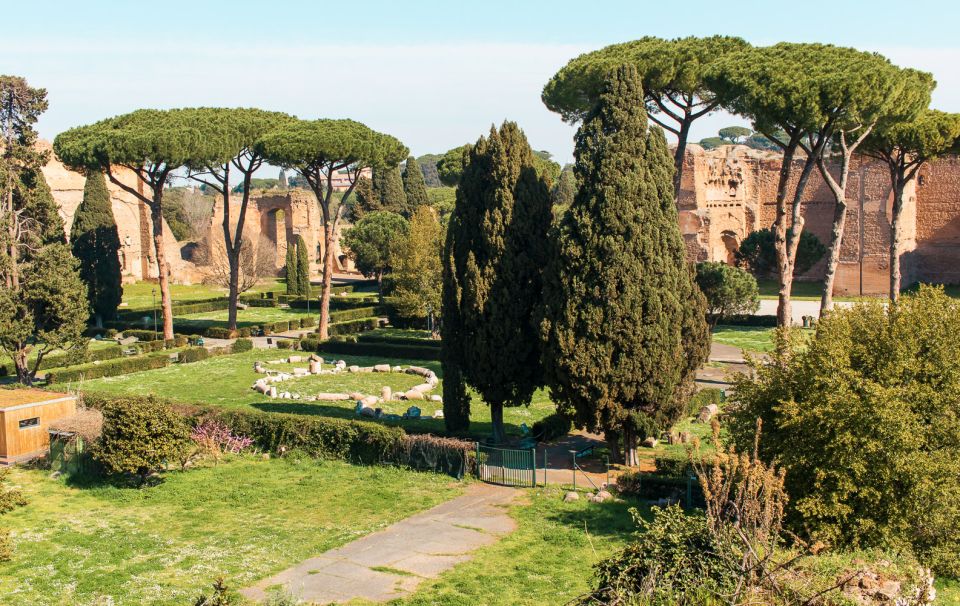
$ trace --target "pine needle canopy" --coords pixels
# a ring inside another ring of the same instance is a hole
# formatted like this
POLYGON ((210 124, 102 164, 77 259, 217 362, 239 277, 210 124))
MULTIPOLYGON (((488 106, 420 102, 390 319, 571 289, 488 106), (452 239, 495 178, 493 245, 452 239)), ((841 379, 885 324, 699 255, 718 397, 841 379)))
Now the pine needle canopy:
POLYGON ((312 166, 324 165, 377 167, 394 166, 407 157, 409 150, 396 138, 373 130, 361 123, 347 119, 320 119, 311 121, 298 120, 287 123, 263 136, 257 144, 257 148, 269 162, 288 168, 300 169, 312 166))
POLYGON ((748 49, 723 57, 706 72, 705 81, 727 108, 752 120, 757 130, 769 133, 781 128, 789 132, 818 132, 827 124, 834 124, 841 129, 871 124, 884 114, 895 113, 909 118, 925 106, 922 94, 911 96, 904 94, 904 87, 916 84, 914 79, 904 77, 903 72, 882 55, 831 45, 808 43, 780 43, 773 46, 748 49))
POLYGON ((655 98, 670 95, 677 97, 692 96, 708 102, 713 93, 704 85, 703 75, 712 64, 723 57, 749 47, 748 43, 737 37, 715 36, 704 38, 690 37, 667 40, 649 36, 633 41, 613 45, 576 57, 554 75, 543 89, 542 100, 549 109, 560 114, 566 122, 582 121, 602 94, 605 81, 610 73, 622 65, 633 65, 641 78, 648 112, 655 113, 662 111, 655 98))
POLYGON ((149 166, 171 170, 193 162, 198 158, 213 156, 221 152, 222 141, 208 136, 194 124, 182 119, 177 110, 157 110, 143 109, 88 125, 74 128, 58 135, 54 141, 54 151, 64 164, 75 169, 104 169, 114 164, 132 167, 149 166))
POLYGON ((272 131, 294 122, 296 118, 285 113, 261 110, 254 108, 230 108, 201 107, 176 109, 170 112, 171 118, 178 121, 182 126, 198 130, 207 142, 188 164, 192 168, 200 168, 212 165, 221 165, 242 154, 253 151, 260 138, 272 131))

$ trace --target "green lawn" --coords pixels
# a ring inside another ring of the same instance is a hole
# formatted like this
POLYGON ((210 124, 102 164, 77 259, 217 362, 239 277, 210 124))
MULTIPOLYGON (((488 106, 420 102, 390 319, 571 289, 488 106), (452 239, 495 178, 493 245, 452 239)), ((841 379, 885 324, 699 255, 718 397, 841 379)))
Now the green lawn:
POLYGON ((773 338, 774 328, 766 327, 752 327, 719 325, 713 329, 712 334, 713 341, 719 343, 736 347, 752 352, 768 352, 773 350, 773 338))
MULTIPOLYGON (((319 415, 346 418, 356 418, 354 401, 332 402, 312 402, 271 399, 252 390, 251 386, 260 376, 253 371, 253 362, 282 359, 293 353, 279 350, 255 350, 240 354, 216 357, 195 363, 88 381, 84 384, 85 390, 118 394, 152 394, 177 400, 268 411, 319 415)), ((378 396, 382 385, 390 385, 394 390, 411 387, 421 380, 410 375, 357 373, 337 376, 313 376, 279 384, 278 389, 307 393, 357 391, 378 396), (301 381, 304 389, 293 389, 301 381)), ((536 421, 554 412, 555 407, 545 390, 538 390, 529 407, 506 408, 504 417, 507 433, 513 435, 521 434, 520 424, 525 423, 529 427, 536 421)), ((327 360, 342 359, 351 364, 366 366, 382 363, 405 366, 413 364, 432 368, 441 378, 441 383, 431 394, 442 394, 442 373, 439 362, 343 355, 325 355, 327 360)), ((491 433, 488 409, 474 393, 471 418, 471 435, 485 437, 491 433)), ((425 418, 417 421, 382 421, 418 432, 443 433, 445 427, 442 419, 425 418)), ((387 413, 403 413, 411 404, 420 407, 424 415, 431 415, 442 404, 422 402, 392 402, 383 407, 387 413)), ((288 370, 296 366, 306 367, 306 363, 291 365, 269 365, 279 370, 288 370)))
MULTIPOLYGON (((158 284, 154 282, 143 281, 132 284, 123 285, 123 296, 122 300, 126 305, 120 309, 152 309, 155 299, 159 307, 160 292, 158 284)), ((171 295, 174 303, 184 301, 195 301, 228 296, 227 289, 215 285, 199 284, 191 285, 171 284, 171 295)), ((283 280, 266 280, 247 292, 263 292, 268 291, 285 292, 285 284, 283 280)))
POLYGON ((563 503, 560 488, 550 487, 529 492, 529 503, 516 504, 510 510, 517 524, 516 531, 494 544, 478 550, 473 559, 445 572, 435 580, 424 581, 417 592, 407 599, 390 602, 395 606, 424 606, 442 604, 446 606, 563 604, 591 588, 594 564, 624 546, 635 527, 627 509, 635 506, 646 513, 646 507, 633 502, 588 503, 585 498, 571 503, 563 503))
POLYGON ((221 574, 233 589, 244 587, 312 556, 341 545, 458 495, 464 485, 437 474, 416 473, 389 467, 358 467, 341 462, 308 460, 294 461, 242 457, 211 467, 168 473, 160 485, 138 489, 101 485, 79 488, 49 478, 48 472, 14 469, 13 481, 25 491, 29 504, 4 516, 3 525, 13 530, 14 559, 0 566, 0 603, 40 606, 162 605, 179 606, 189 604, 221 574))
MULTIPOLYGON (((287 320, 298 320, 299 318, 311 316, 319 317, 319 309, 311 309, 310 314, 304 309, 270 307, 250 307, 244 310, 238 310, 238 327, 250 326, 287 320)), ((228 310, 219 310, 217 311, 180 315, 175 317, 175 323, 188 322, 192 325, 217 326, 227 327, 228 310)))

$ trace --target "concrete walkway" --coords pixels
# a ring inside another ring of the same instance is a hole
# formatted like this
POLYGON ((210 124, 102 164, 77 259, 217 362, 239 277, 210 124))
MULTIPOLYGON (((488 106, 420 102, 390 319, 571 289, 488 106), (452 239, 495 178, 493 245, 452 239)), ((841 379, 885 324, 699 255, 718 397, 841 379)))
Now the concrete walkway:
POLYGON ((521 492, 515 489, 476 483, 470 486, 464 495, 394 524, 387 528, 320 555, 264 580, 240 592, 247 598, 258 601, 265 600, 267 589, 278 585, 297 598, 307 603, 326 604, 360 598, 380 602, 398 598, 412 593, 423 580, 437 577, 444 571, 472 557, 470 553, 482 546, 493 543, 516 527, 514 521, 508 514, 507 505, 521 492))

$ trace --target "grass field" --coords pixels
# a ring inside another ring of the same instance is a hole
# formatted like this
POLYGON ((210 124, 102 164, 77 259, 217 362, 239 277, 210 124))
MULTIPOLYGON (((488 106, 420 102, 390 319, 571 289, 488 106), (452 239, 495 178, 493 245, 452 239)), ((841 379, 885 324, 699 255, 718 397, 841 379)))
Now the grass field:
POLYGON ((752 327, 719 325, 713 329, 712 336, 714 342, 720 343, 736 347, 752 352, 767 352, 772 351, 774 329, 767 327, 752 327))
MULTIPOLYGON (((250 307, 244 310, 238 310, 238 327, 250 326, 287 320, 295 320, 303 317, 312 316, 319 317, 319 309, 312 309, 310 313, 303 309, 299 309, 272 307, 250 307)), ((188 322, 192 325, 202 326, 227 326, 228 310, 219 310, 217 311, 181 315, 175 316, 175 323, 188 322)))
POLYGON ((570 503, 563 503, 560 488, 551 487, 530 492, 527 503, 512 506, 511 513, 517 524, 516 531, 494 544, 479 550, 473 559, 446 572, 435 580, 424 582, 416 593, 408 599, 391 602, 394 606, 426 606, 440 604, 447 606, 563 604, 590 589, 594 563, 612 554, 625 545, 635 527, 628 509, 635 506, 646 513, 646 507, 635 502, 612 502, 593 504, 583 499, 570 503))
MULTIPOLYGON (((126 305, 120 309, 143 309, 147 310, 152 309, 155 300, 159 307, 160 293, 158 284, 154 282, 141 281, 136 283, 123 285, 122 302, 126 305)), ((171 284, 171 295, 174 303, 186 301, 196 301, 228 296, 227 289, 212 285, 202 284, 189 285, 171 284)), ((283 280, 266 280, 247 292, 264 292, 268 291, 285 292, 285 284, 283 280)))
POLYGON ((232 588, 241 588, 314 555, 356 539, 459 494, 464 485, 441 475, 411 472, 389 467, 359 467, 340 462, 308 460, 294 461, 240 457, 216 466, 166 474, 163 483, 142 489, 120 488, 109 485, 74 487, 48 477, 48 472, 14 469, 13 481, 21 486, 30 503, 4 516, 3 525, 13 530, 14 560, 0 565, 0 603, 45 606, 159 605, 180 606, 189 604, 221 574, 232 588))
MULTIPOLYGON (((332 402, 312 402, 271 399, 252 390, 251 386, 260 376, 253 371, 254 362, 285 358, 290 353, 277 350, 255 350, 240 354, 216 357, 187 365, 177 365, 120 376, 92 380, 84 384, 84 390, 120 394, 153 394, 177 400, 267 411, 319 415, 344 418, 356 418, 354 401, 332 402)), ((409 375, 357 373, 337 376, 315 376, 281 383, 279 389, 293 391, 297 382, 305 382, 301 393, 358 391, 378 396, 382 385, 390 385, 394 390, 411 387, 422 381, 409 375)), ((553 412, 555 407, 545 390, 538 390, 529 407, 507 408, 504 415, 507 434, 520 435, 522 422, 528 426, 553 412)), ((380 363, 405 366, 414 364, 431 368, 441 377, 441 384, 431 394, 442 394, 442 373, 439 362, 336 355, 326 359, 343 359, 349 364, 368 366, 380 363)), ((484 436, 491 434, 488 408, 474 394, 471 416, 471 435, 484 436)), ((443 419, 424 418, 416 421, 381 421, 419 432, 444 432, 443 419)), ((400 414, 412 404, 420 407, 425 415, 432 415, 434 408, 441 408, 440 403, 420 402, 391 402, 384 407, 386 412, 400 414)), ((289 370, 296 366, 307 366, 303 363, 292 365, 268 365, 279 370, 289 370)))

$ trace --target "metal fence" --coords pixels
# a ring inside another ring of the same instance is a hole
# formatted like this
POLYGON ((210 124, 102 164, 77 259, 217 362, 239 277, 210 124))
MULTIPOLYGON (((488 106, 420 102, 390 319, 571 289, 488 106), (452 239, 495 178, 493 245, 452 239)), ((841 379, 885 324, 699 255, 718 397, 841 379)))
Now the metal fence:
POLYGON ((535 487, 537 478, 536 455, 535 449, 514 449, 500 448, 478 444, 476 454, 476 468, 478 478, 483 481, 506 486, 527 487, 535 487))

